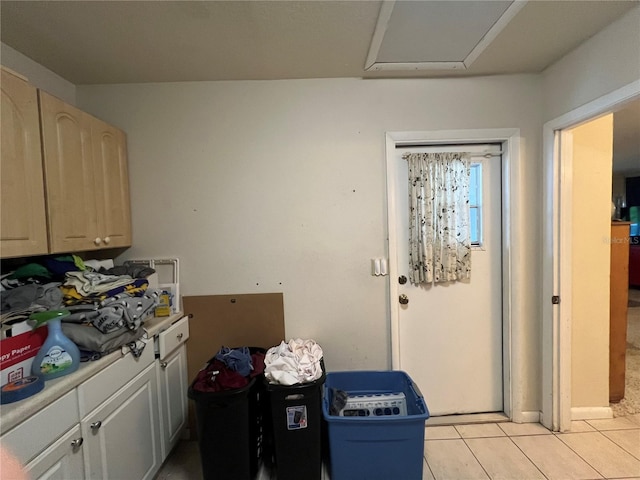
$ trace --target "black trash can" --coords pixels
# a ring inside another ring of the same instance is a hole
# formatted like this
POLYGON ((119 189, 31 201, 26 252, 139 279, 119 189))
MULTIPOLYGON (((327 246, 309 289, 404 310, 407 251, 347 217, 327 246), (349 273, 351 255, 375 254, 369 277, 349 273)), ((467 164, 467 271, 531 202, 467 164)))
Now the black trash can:
POLYGON ((278 480, 320 480, 322 473, 322 393, 326 375, 322 364, 323 373, 321 378, 312 382, 288 386, 268 383, 268 380, 264 379, 268 407, 266 424, 273 443, 273 452, 278 480))
MULTIPOLYGON (((197 379, 193 381, 188 390, 188 397, 194 401, 195 406, 197 435, 204 480, 250 480, 256 477, 261 458, 263 442, 263 413, 262 400, 265 390, 262 374, 250 379, 246 387, 216 392, 203 392, 193 389, 197 379)), ((251 348, 253 354, 255 349, 251 348)))

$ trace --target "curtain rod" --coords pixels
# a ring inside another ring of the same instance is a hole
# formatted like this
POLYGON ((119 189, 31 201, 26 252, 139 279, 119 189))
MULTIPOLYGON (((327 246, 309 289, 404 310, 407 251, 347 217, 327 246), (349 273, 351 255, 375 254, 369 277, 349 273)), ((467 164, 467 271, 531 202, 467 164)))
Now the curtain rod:
MULTIPOLYGON (((501 156, 503 152, 501 151, 497 151, 499 152, 489 152, 481 153, 483 152, 474 153, 470 153, 470 157, 480 157, 489 158, 497 156, 501 156)), ((403 159, 407 159, 411 153, 404 153, 402 156, 403 159)), ((464 153, 462 152, 438 152, 441 153, 464 153)))

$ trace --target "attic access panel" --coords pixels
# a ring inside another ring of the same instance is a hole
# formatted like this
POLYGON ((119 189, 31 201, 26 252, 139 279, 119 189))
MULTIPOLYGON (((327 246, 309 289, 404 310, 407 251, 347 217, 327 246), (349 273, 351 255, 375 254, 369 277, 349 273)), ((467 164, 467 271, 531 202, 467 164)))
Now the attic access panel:
POLYGON ((365 67, 366 71, 395 70, 466 69, 497 36, 507 24, 525 5, 527 1, 450 1, 385 1, 382 5, 365 67))

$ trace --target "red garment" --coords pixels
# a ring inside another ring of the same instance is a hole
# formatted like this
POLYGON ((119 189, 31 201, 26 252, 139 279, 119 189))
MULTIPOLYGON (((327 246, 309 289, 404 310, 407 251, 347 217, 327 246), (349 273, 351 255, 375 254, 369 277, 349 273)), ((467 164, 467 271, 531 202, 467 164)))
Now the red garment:
POLYGON ((218 392, 245 387, 250 381, 238 373, 227 368, 225 364, 218 360, 214 360, 204 369, 199 372, 193 386, 194 390, 202 392, 218 392), (217 371, 219 373, 213 373, 217 371))
POLYGON ((244 377, 237 372, 229 369, 222 361, 215 359, 205 368, 199 372, 193 385, 193 389, 200 392, 217 392, 230 390, 244 387, 249 383, 249 379, 263 374, 265 366, 264 360, 265 354, 261 352, 256 352, 251 355, 251 360, 253 369, 248 377, 244 377), (213 374, 217 371, 219 373, 213 374))
POLYGON ((264 371, 265 365, 264 361, 265 357, 265 353, 260 352, 256 352, 251 355, 253 369, 250 374, 251 379, 252 378, 262 374, 264 371))

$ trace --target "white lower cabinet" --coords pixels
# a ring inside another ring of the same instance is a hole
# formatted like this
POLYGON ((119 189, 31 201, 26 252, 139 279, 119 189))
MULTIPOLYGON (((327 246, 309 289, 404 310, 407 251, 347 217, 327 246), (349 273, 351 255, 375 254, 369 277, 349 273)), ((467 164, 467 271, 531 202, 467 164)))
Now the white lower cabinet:
POLYGON ((63 480, 152 480, 171 450, 179 440, 187 422, 187 363, 185 343, 189 336, 188 318, 184 317, 158 335, 146 345, 140 357, 136 358, 129 354, 117 360, 6 432, 2 432, 0 444, 16 456, 32 480, 56 479, 63 480))
POLYGON ((82 435, 84 439, 86 471, 89 479, 114 479, 143 480, 152 479, 162 464, 159 424, 158 391, 155 361, 124 387, 84 418, 81 423, 82 435))
POLYGON ((162 419, 162 455, 163 461, 179 440, 187 422, 187 412, 188 406, 186 393, 187 389, 186 346, 182 345, 168 357, 158 362, 159 382, 159 389, 162 419))
POLYGON ((187 356, 185 343, 189 336, 188 323, 188 317, 184 317, 159 335, 157 340, 159 360, 157 362, 158 367, 157 371, 158 375, 160 410, 162 430, 162 458, 165 459, 179 440, 187 424, 188 418, 188 405, 187 390, 188 386, 187 371, 187 356))
POLYGON ((80 426, 78 424, 51 445, 26 466, 26 470, 29 476, 33 480, 85 480, 83 438, 82 438, 80 426))

